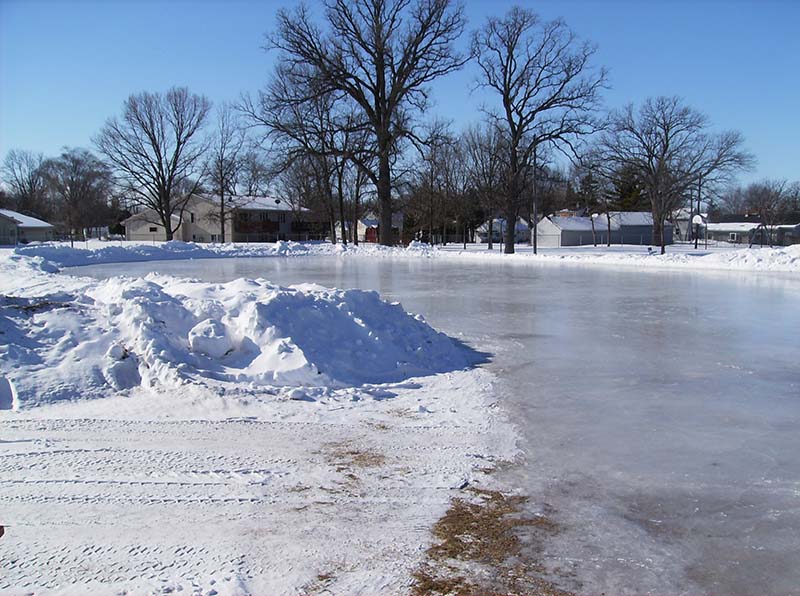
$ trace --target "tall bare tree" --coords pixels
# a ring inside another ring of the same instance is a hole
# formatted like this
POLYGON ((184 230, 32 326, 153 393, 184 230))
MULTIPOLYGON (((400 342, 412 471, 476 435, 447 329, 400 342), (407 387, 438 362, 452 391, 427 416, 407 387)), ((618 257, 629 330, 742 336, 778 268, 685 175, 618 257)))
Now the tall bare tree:
POLYGON ((42 166, 45 160, 43 154, 22 150, 10 150, 4 160, 0 173, 4 182, 7 186, 11 201, 16 209, 23 213, 48 218, 54 215, 46 203, 44 174, 42 166))
POLYGON ((216 126, 209 148, 205 170, 212 189, 219 201, 218 211, 210 217, 212 223, 218 223, 220 232, 219 237, 222 243, 226 242, 225 233, 225 225, 230 219, 237 205, 233 198, 237 193, 237 184, 240 173, 244 166, 242 156, 246 138, 243 127, 238 121, 238 114, 227 104, 223 104, 218 108, 216 126))
POLYGON ((166 239, 171 240, 182 219, 184 210, 189 199, 198 191, 203 172, 203 157, 208 145, 200 136, 210 110, 210 102, 203 96, 190 93, 185 87, 171 89, 164 94, 147 92, 131 95, 124 104, 122 116, 109 119, 94 140, 96 147, 112 166, 128 193, 138 206, 152 210, 157 220, 166 230, 166 239), (172 219, 177 214, 177 222, 172 219))
MULTIPOLYGON (((535 12, 515 6, 502 18, 490 17, 482 28, 473 33, 472 46, 480 71, 478 86, 493 91, 500 97, 502 108, 498 110, 487 110, 488 115, 503 129, 508 145, 508 178, 503 205, 506 222, 515 222, 524 203, 532 201, 536 212, 535 177, 537 150, 541 145, 554 145, 563 150, 574 149, 576 141, 585 135, 596 131, 599 125, 594 113, 599 103, 599 94, 605 82, 605 70, 592 68, 590 62, 596 47, 586 42, 580 42, 563 21, 543 21, 535 12)), ((514 236, 508 233, 503 252, 514 253, 514 236)))
POLYGON ((647 98, 638 111, 631 105, 611 115, 609 126, 599 143, 601 159, 597 160, 603 169, 603 175, 612 180, 627 168, 636 174, 650 203, 653 219, 653 243, 661 247, 661 254, 665 253, 663 228, 670 214, 684 204, 687 196, 701 182, 706 187, 723 184, 738 170, 751 167, 754 161, 752 155, 743 149, 743 137, 739 132, 731 131, 715 134, 710 133, 708 120, 705 115, 685 105, 676 97, 647 98))
POLYGON ((253 125, 266 131, 264 137, 276 157, 275 168, 279 171, 289 167, 295 160, 303 160, 314 173, 318 189, 327 203, 324 210, 331 224, 331 240, 336 243, 335 222, 340 221, 342 242, 347 243, 345 203, 345 183, 350 165, 359 164, 364 170, 369 162, 369 149, 365 130, 350 102, 337 100, 337 92, 316 93, 309 89, 309 68, 291 68, 279 63, 266 90, 259 92, 257 100, 245 95, 239 107, 253 125))
POLYGON ((488 239, 487 246, 488 250, 493 250, 493 231, 494 219, 501 204, 501 200, 508 177, 506 170, 508 152, 504 138, 499 129, 494 123, 486 123, 479 127, 472 127, 464 134, 464 144, 466 148, 467 169, 473 186, 484 214, 488 216, 488 239))
POLYGON ((379 211, 379 239, 382 244, 392 244, 392 156, 401 140, 413 134, 412 114, 425 110, 429 93, 427 85, 436 79, 459 68, 466 62, 466 57, 455 51, 454 44, 463 31, 465 24, 462 7, 454 5, 451 0, 325 0, 324 5, 326 26, 324 30, 316 25, 305 7, 301 6, 293 12, 279 11, 277 30, 270 40, 270 46, 282 52, 281 59, 296 77, 307 79, 306 89, 315 94, 341 93, 357 106, 359 117, 373 137, 377 167, 366 170, 376 188, 379 211))
POLYGON ((48 188, 48 192, 52 194, 72 244, 76 234, 82 239, 84 228, 108 224, 110 213, 109 203, 112 187, 112 175, 107 166, 86 149, 67 149, 58 157, 45 161, 42 167, 48 188))

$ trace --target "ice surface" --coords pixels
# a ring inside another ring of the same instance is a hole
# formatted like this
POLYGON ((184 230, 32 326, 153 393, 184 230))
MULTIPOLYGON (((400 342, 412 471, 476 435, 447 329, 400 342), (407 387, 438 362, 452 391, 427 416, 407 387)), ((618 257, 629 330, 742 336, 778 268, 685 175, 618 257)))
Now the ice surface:
MULTIPOLYGON (((800 279, 790 276, 630 271, 607 268, 544 267, 494 261, 483 264, 445 260, 308 259, 285 261, 245 259, 179 266, 184 273, 217 282, 240 276, 264 276, 283 284, 309 280, 330 286, 375 289, 425 317, 433 325, 495 355, 490 368, 502 379, 497 395, 510 410, 525 438, 526 465, 509 472, 506 479, 530 492, 534 511, 548 503, 566 530, 545 544, 543 558, 550 569, 560 569, 564 586, 594 593, 792 593, 800 583, 800 511, 796 505, 800 489, 800 365, 800 279)), ((148 265, 171 273, 171 263, 148 265)), ((94 269, 104 276, 113 267, 94 269)))

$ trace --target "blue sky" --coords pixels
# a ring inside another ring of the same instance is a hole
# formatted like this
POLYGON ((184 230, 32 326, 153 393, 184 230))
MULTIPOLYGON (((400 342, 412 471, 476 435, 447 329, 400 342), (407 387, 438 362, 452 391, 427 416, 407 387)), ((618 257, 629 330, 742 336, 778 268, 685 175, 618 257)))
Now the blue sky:
MULTIPOLYGON (((269 76, 273 57, 261 48, 265 34, 274 26, 276 9, 295 2, 215 1, 96 1, 0 0, 0 157, 13 147, 55 154, 65 145, 90 147, 91 138, 110 115, 118 114, 127 95, 144 90, 163 91, 173 85, 184 85, 217 103, 236 99, 242 91, 256 91, 269 76)), ((800 179, 800 34, 800 3, 794 0, 640 1, 545 0, 517 3, 539 12, 545 18, 563 17, 577 34, 599 45, 596 62, 609 68, 611 89, 604 94, 607 106, 616 107, 654 95, 681 95, 690 105, 706 113, 718 129, 740 129, 759 163, 755 171, 740 177, 744 181, 768 177, 800 179)), ((476 72, 471 66, 436 83, 430 117, 452 119, 457 129, 478 119, 480 105, 494 98, 470 92, 476 72)), ((502 14, 515 2, 465 1, 470 29, 479 26, 489 14, 502 14)))

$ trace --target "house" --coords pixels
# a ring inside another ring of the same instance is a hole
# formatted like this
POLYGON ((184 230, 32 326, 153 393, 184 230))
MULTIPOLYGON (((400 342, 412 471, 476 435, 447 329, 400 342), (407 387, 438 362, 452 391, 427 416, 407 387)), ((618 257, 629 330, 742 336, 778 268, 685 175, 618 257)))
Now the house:
MULTIPOLYGON (((619 230, 618 244, 649 245, 653 244, 653 218, 651 212, 631 212, 614 211, 609 212, 612 222, 612 243, 614 242, 613 237, 613 224, 617 223, 619 230)), ((666 221, 663 226, 664 244, 672 244, 674 228, 666 221)), ((602 222, 606 216, 602 213, 597 219, 602 222)))
MULTIPOLYGON (((357 231, 359 242, 376 243, 379 241, 379 219, 377 215, 370 212, 358 221, 357 231)), ((395 244, 402 238, 404 218, 403 214, 399 212, 392 213, 392 234, 395 244)))
MULTIPOLYGON (((758 221, 752 221, 748 222, 727 222, 707 223, 705 227, 707 231, 707 240, 727 242, 737 244, 748 244, 755 233, 756 228, 760 225, 758 221)), ((703 232, 701 229, 701 237, 704 237, 703 232)))
POLYGON ((753 243, 786 246, 794 244, 800 244, 800 222, 779 224, 772 226, 763 226, 756 216, 748 221, 736 221, 708 223, 706 227, 709 240, 741 244, 748 244, 753 243))
MULTIPOLYGON (((553 216, 543 218, 537 225, 536 231, 537 235, 537 246, 544 248, 555 248, 563 246, 576 246, 608 243, 608 227, 604 215, 596 218, 577 216, 553 216)), ((612 220, 612 242, 617 241, 619 228, 618 223, 612 220)))
MULTIPOLYGON (((693 209, 683 207, 675 212, 670 220, 673 225, 673 231, 677 236, 679 240, 684 240, 688 241, 693 239, 696 231, 696 225, 691 221, 698 212, 693 209)), ((709 213, 702 213, 700 214, 704 221, 708 221, 709 213)), ((701 237, 704 235, 701 230, 701 237)))
MULTIPOLYGON (((285 200, 271 197, 232 196, 225 199, 228 205, 225 226, 225 240, 236 242, 272 242, 278 240, 308 240, 310 235, 308 223, 299 217, 305 209, 296 210, 285 200)), ((190 199, 184 208, 182 221, 179 211, 172 215, 174 239, 190 242, 221 242, 220 217, 220 198, 213 195, 199 195, 190 199)), ((155 212, 148 209, 134 215, 122 222, 125 227, 127 240, 140 241, 165 241, 166 232, 155 212)))
MULTIPOLYGON (((552 216, 542 219, 537 225, 537 244, 542 247, 579 246, 597 244, 625 244, 648 245, 653 243, 653 220, 650 212, 610 212, 606 214, 598 214, 595 218, 579 216, 552 216), (608 219, 610 217, 610 234, 608 219)), ((672 226, 664 225, 664 244, 672 244, 672 226)))
MULTIPOLYGON (((515 225, 514 234, 515 243, 524 243, 530 241, 530 228, 527 222, 523 218, 518 218, 515 225)), ((503 241, 507 228, 505 219, 501 218, 497 218, 492 221, 492 242, 499 243, 503 241)), ((476 230, 480 243, 488 243, 489 239, 489 221, 480 225, 476 230)))
POLYGON ((12 210, 0 209, 0 245, 15 245, 19 243, 24 243, 36 241, 48 241, 54 239, 54 226, 46 222, 33 217, 21 214, 12 210))

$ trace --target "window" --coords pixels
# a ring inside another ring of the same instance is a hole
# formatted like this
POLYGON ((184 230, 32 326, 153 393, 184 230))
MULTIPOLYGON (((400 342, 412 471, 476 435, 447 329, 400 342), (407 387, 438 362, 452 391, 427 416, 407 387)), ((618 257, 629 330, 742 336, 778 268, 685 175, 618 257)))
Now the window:
POLYGON ((735 233, 729 233, 729 241, 732 242, 736 242, 737 240, 737 234, 735 233))
POLYGON ((279 223, 286 223, 286 214, 282 212, 280 213, 279 214, 278 219, 279 223))
POLYGON ((157 227, 155 226, 151 226, 153 227, 149 227, 149 232, 153 233, 157 232, 157 227))
POLYGON ((195 215, 194 213, 190 213, 190 223, 195 223, 195 215))

